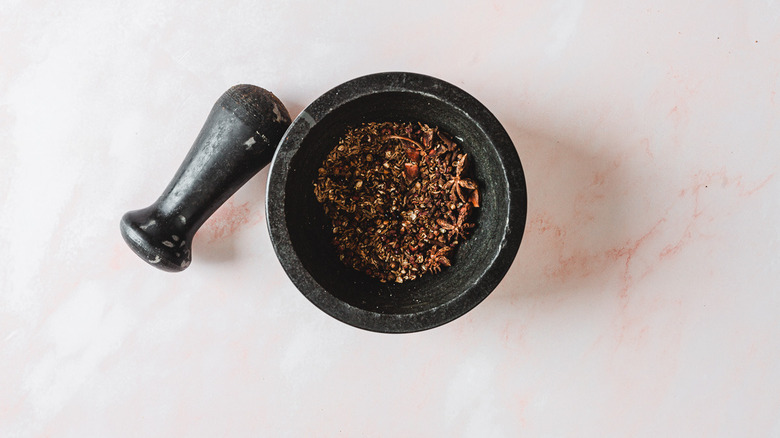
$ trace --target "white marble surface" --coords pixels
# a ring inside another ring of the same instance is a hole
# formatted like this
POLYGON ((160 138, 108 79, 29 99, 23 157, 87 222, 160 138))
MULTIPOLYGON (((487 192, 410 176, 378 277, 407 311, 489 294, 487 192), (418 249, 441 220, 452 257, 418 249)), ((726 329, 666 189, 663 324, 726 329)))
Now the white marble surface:
POLYGON ((647 436, 780 436, 780 98, 780 2, 613 1, 429 2, 228 2, 118 1, 28 2, 5 0, 0 11, 0 437, 343 436, 647 436), (524 240, 508 276, 488 299, 461 319, 434 330, 410 335, 380 335, 349 327, 316 310, 290 283, 272 252, 264 218, 265 170, 237 193, 196 235, 193 266, 181 274, 158 273, 129 252, 117 229, 123 212, 148 205, 160 194, 193 141, 215 99, 232 84, 253 83, 274 91, 294 114, 332 86, 364 74, 389 70, 419 71, 452 82, 479 98, 506 127, 524 164, 529 190, 529 217, 524 240))

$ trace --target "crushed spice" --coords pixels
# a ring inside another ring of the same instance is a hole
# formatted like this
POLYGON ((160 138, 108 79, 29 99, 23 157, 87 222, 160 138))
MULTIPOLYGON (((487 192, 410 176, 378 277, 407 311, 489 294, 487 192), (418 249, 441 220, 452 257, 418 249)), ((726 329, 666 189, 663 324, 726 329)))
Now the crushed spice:
POLYGON ((332 224, 333 242, 340 260, 346 265, 384 282, 401 283, 450 266, 455 249, 476 225, 470 221, 474 208, 479 207, 479 188, 475 181, 467 177, 469 158, 446 132, 422 123, 370 122, 348 130, 325 159, 314 183, 314 193, 332 224))

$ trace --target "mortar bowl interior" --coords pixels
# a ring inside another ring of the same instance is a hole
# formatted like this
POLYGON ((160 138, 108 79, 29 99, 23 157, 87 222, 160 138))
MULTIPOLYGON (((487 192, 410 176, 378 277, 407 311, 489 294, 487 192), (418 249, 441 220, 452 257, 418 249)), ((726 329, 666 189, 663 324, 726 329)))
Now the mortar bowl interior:
POLYGON ((317 99, 294 120, 278 148, 269 173, 266 202, 268 224, 272 242, 281 264, 297 288, 315 305, 332 316, 348 324, 368 330, 390 333, 411 332, 433 328, 463 315, 488 296, 501 280, 513 262, 521 241, 525 224, 527 205, 526 187, 520 160, 510 138, 498 121, 480 102, 457 87, 433 77, 409 73, 380 73, 355 79, 338 86, 317 99), (332 244, 332 225, 314 195, 313 184, 324 159, 348 128, 372 121, 422 122, 450 133, 469 156, 471 177, 479 183, 480 207, 474 210, 476 226, 451 259, 452 265, 435 274, 428 273, 415 280, 402 283, 383 283, 341 263, 332 244))

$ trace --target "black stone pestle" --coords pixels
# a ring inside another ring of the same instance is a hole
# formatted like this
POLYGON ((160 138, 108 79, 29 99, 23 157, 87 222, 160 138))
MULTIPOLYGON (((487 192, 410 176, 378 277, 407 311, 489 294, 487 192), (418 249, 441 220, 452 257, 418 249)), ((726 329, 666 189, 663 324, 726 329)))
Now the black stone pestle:
POLYGON ((291 122, 288 112, 280 100, 269 91, 252 85, 236 85, 228 90, 217 100, 197 138, 171 182, 156 202, 147 208, 128 212, 121 218, 120 227, 122 235, 131 249, 148 263, 162 270, 175 272, 185 270, 191 262, 191 240, 203 223, 233 194, 254 175, 270 162, 277 146, 291 122))

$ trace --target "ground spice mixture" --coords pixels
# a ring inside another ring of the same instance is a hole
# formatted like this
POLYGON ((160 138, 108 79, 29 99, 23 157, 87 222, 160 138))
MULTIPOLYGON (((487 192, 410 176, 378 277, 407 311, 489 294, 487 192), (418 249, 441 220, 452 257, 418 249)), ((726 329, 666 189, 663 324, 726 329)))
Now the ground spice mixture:
POLYGON ((401 282, 415 279, 428 272, 439 272, 443 266, 451 266, 451 257, 456 247, 475 225, 470 219, 474 208, 479 207, 478 183, 466 177, 469 158, 448 134, 428 125, 416 123, 371 122, 348 130, 324 161, 314 184, 314 193, 332 222, 333 243, 342 262, 383 282, 401 282))

